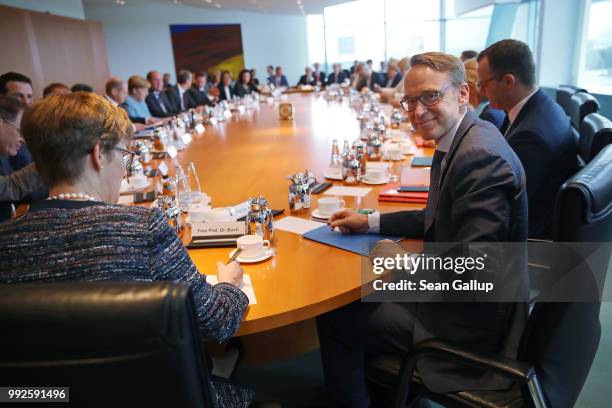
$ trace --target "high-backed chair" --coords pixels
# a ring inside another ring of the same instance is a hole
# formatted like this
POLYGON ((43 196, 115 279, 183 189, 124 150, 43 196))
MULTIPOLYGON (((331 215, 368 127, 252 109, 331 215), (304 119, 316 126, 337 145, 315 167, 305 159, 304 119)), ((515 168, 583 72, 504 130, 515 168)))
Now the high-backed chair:
POLYGON ((570 103, 570 114, 569 114, 572 125, 576 130, 580 130, 583 119, 589 114, 598 112, 600 107, 597 99, 593 95, 583 92, 577 92, 571 96, 570 103))
MULTIPOLYGON (((604 281, 594 282, 593 275, 584 269, 580 279, 573 281, 579 285, 571 289, 589 296, 587 300, 572 302, 536 302, 530 315, 516 360, 493 355, 481 355, 474 351, 462 349, 446 341, 432 339, 417 345, 412 352, 405 356, 383 356, 373 359, 368 366, 368 380, 373 389, 380 394, 386 391, 392 401, 386 405, 403 408, 407 400, 412 401, 424 397, 449 407, 539 407, 568 408, 574 405, 584 384, 599 344, 601 329, 599 319, 601 289, 604 283, 610 256, 607 251, 597 265, 582 263, 582 268, 597 268, 603 275, 604 281), (514 386, 507 390, 489 391, 464 391, 442 394, 432 392, 426 388, 415 370, 416 361, 423 356, 434 356, 463 363, 514 380, 514 386)), ((612 144, 602 150, 588 165, 564 184, 557 197, 554 220, 554 239, 558 242, 590 242, 609 243, 612 239, 612 144)), ((565 259, 552 265, 561 269, 565 259)))
POLYGON ((588 163, 593 158, 606 146, 612 143, 612 121, 609 119, 598 113, 591 113, 584 118, 580 131, 580 137, 578 147, 579 155, 584 164, 588 163))
POLYGON ((570 85, 561 85, 557 88, 556 99, 557 103, 560 105, 568 116, 570 115, 570 103, 571 97, 574 93, 579 92, 587 92, 587 89, 580 88, 570 85))
POLYGON ((0 285, 0 384, 8 386, 69 386, 70 406, 87 407, 212 407, 212 400, 195 311, 189 287, 168 282, 152 283, 100 283, 68 283, 0 285))

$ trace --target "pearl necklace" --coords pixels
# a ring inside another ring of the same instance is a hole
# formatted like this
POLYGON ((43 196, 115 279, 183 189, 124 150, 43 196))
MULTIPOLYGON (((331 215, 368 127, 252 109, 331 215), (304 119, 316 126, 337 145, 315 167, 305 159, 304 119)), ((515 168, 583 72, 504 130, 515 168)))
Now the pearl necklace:
POLYGON ((96 201, 93 197, 87 194, 83 193, 67 193, 63 194, 63 193, 56 196, 50 196, 46 199, 51 200, 71 200, 92 201, 96 201))

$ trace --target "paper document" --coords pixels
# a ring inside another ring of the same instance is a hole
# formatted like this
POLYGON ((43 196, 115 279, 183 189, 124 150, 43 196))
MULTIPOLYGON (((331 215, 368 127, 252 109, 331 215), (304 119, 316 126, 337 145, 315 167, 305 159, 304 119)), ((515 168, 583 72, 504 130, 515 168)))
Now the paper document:
MULTIPOLYGON (((257 302, 254 290, 251 279, 249 274, 244 274, 242 283, 239 288, 246 294, 249 300, 249 304, 252 305, 257 304, 257 302)), ((218 283, 217 275, 206 275, 206 280, 210 285, 214 285, 218 283)))
POLYGON ((302 235, 314 229, 321 227, 323 223, 291 216, 288 216, 274 222, 274 228, 277 230, 281 230, 297 234, 302 235))
POLYGON ((348 196, 362 197, 368 194, 372 190, 371 188, 355 187, 334 186, 324 192, 325 195, 348 196))

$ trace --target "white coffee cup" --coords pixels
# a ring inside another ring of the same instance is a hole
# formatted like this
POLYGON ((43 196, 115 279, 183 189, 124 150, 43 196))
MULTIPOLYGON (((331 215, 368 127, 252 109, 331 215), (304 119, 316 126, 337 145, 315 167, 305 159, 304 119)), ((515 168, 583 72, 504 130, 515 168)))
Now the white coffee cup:
POLYGON ((235 221, 233 217, 229 213, 228 209, 224 207, 214 208, 202 209, 198 214, 201 219, 206 222, 230 222, 235 221))
POLYGON ((402 147, 398 144, 391 144, 387 149, 386 154, 387 152, 387 157, 391 160, 401 160, 403 157, 402 151, 402 147))
POLYGON ((135 176, 129 177, 129 186, 132 188, 139 188, 146 187, 149 183, 147 176, 141 175, 137 175, 135 176))
POLYGON ((386 168, 378 167, 372 167, 368 168, 365 176, 366 180, 372 182, 380 182, 385 181, 388 177, 386 168))
POLYGON ((240 257, 249 258, 254 258, 259 256, 263 254, 266 249, 270 247, 270 243, 268 240, 264 240, 261 235, 245 235, 237 238, 237 247, 242 249, 242 252, 240 253, 240 257))
POLYGON ((206 222, 206 217, 209 213, 211 211, 211 207, 207 205, 199 204, 193 204, 190 206, 189 213, 190 221, 195 223, 206 222))
POLYGON ((334 197, 323 197, 318 200, 318 209, 320 214, 324 216, 328 216, 344 208, 345 204, 345 201, 334 197))

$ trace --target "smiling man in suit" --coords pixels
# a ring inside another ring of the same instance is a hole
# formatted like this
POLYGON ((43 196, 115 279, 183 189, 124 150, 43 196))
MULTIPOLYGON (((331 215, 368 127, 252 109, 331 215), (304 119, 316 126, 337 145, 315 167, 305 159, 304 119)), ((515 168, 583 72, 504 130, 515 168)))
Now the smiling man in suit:
MULTIPOLYGON (((381 234, 423 239, 427 242, 461 243, 480 242, 525 242, 527 235, 527 200, 524 173, 520 162, 494 125, 479 119, 467 109, 469 93, 464 66, 458 58, 444 53, 427 53, 412 56, 410 69, 404 80, 405 95, 401 102, 412 124, 425 140, 435 140, 436 147, 431 170, 429 195, 426 208, 422 210, 366 215, 345 209, 330 216, 330 227, 338 227, 344 233, 361 233, 378 228, 381 234)), ((447 303, 431 302, 405 303, 387 302, 381 303, 355 302, 317 318, 326 385, 333 396, 342 406, 370 408, 370 397, 366 386, 364 368, 366 356, 381 354, 406 355, 416 343, 433 338, 449 341, 471 350, 515 356, 527 315, 525 303, 447 303)), ((449 392, 468 389, 492 389, 508 386, 497 379, 459 365, 433 361, 425 359, 418 364, 419 373, 426 386, 434 392, 449 392)))
POLYGON ((164 85, 161 74, 157 71, 150 71, 147 75, 147 79, 151 85, 148 96, 146 97, 145 101, 151 113, 155 117, 171 117, 177 113, 172 109, 171 104, 163 90, 164 85))
POLYGON ((557 192, 563 183, 577 172, 577 149, 569 120, 560 106, 541 90, 537 87, 535 79, 535 66, 532 54, 528 46, 520 41, 508 39, 500 41, 485 49, 478 57, 477 73, 479 78, 480 92, 488 98, 492 108, 505 110, 508 118, 500 130, 521 161, 525 170, 529 203, 529 236, 536 238, 549 238, 551 233, 554 203, 557 192))

